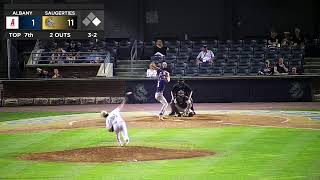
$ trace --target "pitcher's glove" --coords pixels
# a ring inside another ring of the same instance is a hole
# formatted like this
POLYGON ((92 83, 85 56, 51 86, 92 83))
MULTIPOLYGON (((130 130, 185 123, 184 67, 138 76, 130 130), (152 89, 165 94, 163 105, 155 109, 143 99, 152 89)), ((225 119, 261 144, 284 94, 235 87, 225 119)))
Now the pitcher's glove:
POLYGON ((112 127, 107 130, 110 132, 114 132, 114 130, 113 125, 112 127))

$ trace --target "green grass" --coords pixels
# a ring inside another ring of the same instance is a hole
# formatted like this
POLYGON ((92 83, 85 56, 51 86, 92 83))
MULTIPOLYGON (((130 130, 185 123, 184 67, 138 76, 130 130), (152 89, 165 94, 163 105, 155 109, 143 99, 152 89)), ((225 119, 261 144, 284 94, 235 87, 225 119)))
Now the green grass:
POLYGON ((116 145, 114 134, 108 133, 103 129, 80 129, 12 134, 0 134, 0 179, 43 179, 50 178, 73 179, 194 179, 275 179, 320 179, 320 131, 315 130, 269 128, 236 127, 227 127, 223 128, 181 129, 129 129, 132 145, 190 149, 203 149, 217 152, 215 156, 188 159, 119 163, 74 163, 21 161, 14 158, 22 153, 52 151, 83 147, 116 145))
POLYGON ((7 121, 23 119, 32 118, 40 117, 55 116, 63 115, 74 114, 78 114, 80 113, 70 112, 0 112, 0 122, 7 121))

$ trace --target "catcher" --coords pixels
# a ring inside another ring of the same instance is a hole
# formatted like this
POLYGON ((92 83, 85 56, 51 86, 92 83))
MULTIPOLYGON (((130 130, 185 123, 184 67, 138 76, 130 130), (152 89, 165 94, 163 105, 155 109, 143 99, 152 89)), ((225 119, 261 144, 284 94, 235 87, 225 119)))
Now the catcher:
POLYGON ((191 117, 195 115, 193 104, 192 96, 193 92, 190 87, 186 84, 182 78, 180 77, 178 81, 173 87, 171 94, 172 97, 170 105, 171 105, 171 113, 168 115, 173 116, 187 116, 191 117))

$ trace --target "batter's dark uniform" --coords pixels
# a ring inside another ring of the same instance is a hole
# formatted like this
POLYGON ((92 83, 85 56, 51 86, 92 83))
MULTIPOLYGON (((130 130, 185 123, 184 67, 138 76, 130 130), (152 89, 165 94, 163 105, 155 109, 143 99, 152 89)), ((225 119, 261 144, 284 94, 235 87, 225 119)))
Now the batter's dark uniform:
POLYGON ((191 104, 188 104, 189 97, 192 91, 190 87, 182 80, 179 80, 178 83, 173 86, 172 92, 173 98, 170 103, 172 111, 170 114, 170 115, 174 115, 176 114, 180 116, 181 116, 181 112, 183 112, 186 110, 188 111, 190 108, 191 112, 188 114, 191 115, 191 116, 195 114, 194 111, 192 99, 191 97, 190 101, 191 99, 191 104))

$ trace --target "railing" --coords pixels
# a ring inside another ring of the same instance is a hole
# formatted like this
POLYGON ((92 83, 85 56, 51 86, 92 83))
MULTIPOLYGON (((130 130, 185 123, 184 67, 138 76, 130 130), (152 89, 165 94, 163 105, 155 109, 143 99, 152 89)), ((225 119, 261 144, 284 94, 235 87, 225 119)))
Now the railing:
POLYGON ((133 62, 136 58, 137 60, 137 40, 135 40, 132 46, 130 54, 131 58, 131 73, 133 76, 133 62))
POLYGON ((48 64, 59 64, 57 65, 66 64, 84 64, 103 63, 104 65, 104 72, 105 74, 106 64, 111 62, 111 57, 110 52, 58 52, 60 53, 54 52, 46 52, 40 51, 34 52, 35 51, 31 52, 31 64, 41 64, 39 63, 48 64), (77 54, 75 55, 68 55, 70 54, 77 54))

